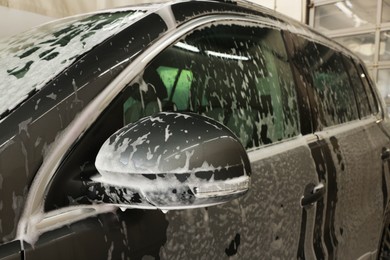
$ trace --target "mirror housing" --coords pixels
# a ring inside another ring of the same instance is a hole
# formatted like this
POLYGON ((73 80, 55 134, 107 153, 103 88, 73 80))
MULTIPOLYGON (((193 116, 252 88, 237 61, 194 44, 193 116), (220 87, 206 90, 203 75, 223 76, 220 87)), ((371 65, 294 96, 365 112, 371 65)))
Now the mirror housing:
POLYGON ((121 207, 167 210, 209 206, 227 202, 244 194, 248 191, 250 183, 250 164, 246 151, 235 135, 223 125, 209 118, 191 113, 172 113, 168 112, 147 117, 126 126, 115 133, 103 144, 96 158, 95 165, 100 174, 91 178, 88 197, 92 200, 106 203, 115 204, 121 207))

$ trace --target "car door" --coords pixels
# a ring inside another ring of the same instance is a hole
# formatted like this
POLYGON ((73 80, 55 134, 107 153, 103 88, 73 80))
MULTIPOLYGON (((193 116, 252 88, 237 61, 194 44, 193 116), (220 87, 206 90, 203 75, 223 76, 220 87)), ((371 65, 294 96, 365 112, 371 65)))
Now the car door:
POLYGON ((311 206, 310 195, 319 183, 316 168, 308 142, 318 138, 310 133, 301 134, 301 121, 308 122, 299 118, 299 105, 292 73, 280 31, 247 18, 230 15, 216 17, 210 16, 194 21, 188 26, 182 26, 175 33, 180 38, 169 38, 168 42, 156 42, 155 55, 140 58, 147 67, 140 68, 139 72, 101 114, 75 145, 60 166, 60 171, 51 182, 45 201, 44 210, 50 213, 40 227, 44 231, 32 247, 26 246, 26 259, 38 259, 44 256, 82 258, 89 256, 97 258, 139 258, 150 256, 168 259, 205 258, 218 259, 232 256, 243 259, 258 258, 295 258, 299 256, 313 257, 311 240, 316 206, 311 206), (91 205, 85 195, 88 191, 89 177, 97 173, 93 162, 100 147, 109 136, 124 125, 160 111, 170 110, 195 112, 225 124, 241 141, 248 152, 252 167, 252 183, 249 193, 243 197, 225 204, 203 208, 172 211, 128 210, 122 213, 113 205, 91 205), (302 208, 301 198, 310 198, 306 208, 302 208), (60 225, 56 226, 56 221, 62 221, 60 225))
POLYGON ((315 207, 308 203, 305 208, 301 208, 301 200, 306 190, 309 195, 318 183, 315 164, 308 143, 318 138, 310 133, 301 136, 300 122, 310 122, 310 118, 299 121, 298 101, 292 73, 280 31, 266 26, 243 19, 236 23, 228 22, 232 17, 227 18, 197 26, 195 32, 186 34, 159 53, 129 86, 135 96, 130 97, 124 105, 125 122, 130 123, 156 110, 160 106, 162 110, 187 111, 195 112, 211 118, 224 124, 238 137, 247 149, 252 165, 252 182, 250 191, 246 196, 229 203, 204 209, 195 209, 180 211, 169 211, 165 217, 169 224, 166 231, 167 241, 160 251, 161 256, 172 259, 195 258, 218 258, 230 256, 246 259, 279 257, 284 258, 309 257, 313 256, 313 247, 311 241, 315 212, 315 207))
MULTIPOLYGON (((300 259, 312 258, 321 259, 326 258, 328 252, 323 250, 333 239, 331 231, 333 231, 330 220, 333 216, 332 210, 326 211, 334 201, 332 196, 334 187, 335 165, 329 148, 325 140, 319 138, 317 134, 313 134, 317 138, 311 138, 308 143, 312 158, 314 162, 319 183, 323 185, 314 188, 321 188, 323 196, 317 197, 314 211, 306 221, 302 223, 302 230, 306 229, 310 230, 309 235, 300 238, 305 240, 306 248, 310 248, 311 255, 305 254, 305 251, 301 251, 299 255, 300 259), (334 176, 330 180, 328 176, 334 176)), ((314 106, 314 96, 311 90, 313 83, 311 75, 310 66, 307 66, 307 60, 310 54, 310 51, 305 52, 308 44, 308 40, 302 37, 298 36, 293 32, 285 30, 283 34, 287 49, 290 56, 290 61, 296 80, 301 101, 300 112, 306 116, 301 119, 301 125, 304 126, 303 130, 307 133, 313 133, 318 123, 317 121, 320 113, 317 106, 314 106), (312 118, 312 120, 307 120, 307 118, 312 118)))
POLYGON ((354 61, 322 43, 315 42, 290 33, 288 37, 296 57, 300 56, 305 58, 296 58, 294 62, 299 66, 307 67, 305 77, 309 78, 308 93, 313 110, 315 133, 320 139, 312 149, 315 158, 325 159, 325 166, 317 163, 319 178, 326 186, 326 196, 317 203, 314 238, 313 242, 316 258, 348 258, 373 257, 376 253, 382 229, 384 205, 387 199, 382 188, 383 178, 381 155, 383 147, 388 144, 388 139, 378 125, 376 114, 378 110, 370 104, 371 94, 364 86, 354 61))

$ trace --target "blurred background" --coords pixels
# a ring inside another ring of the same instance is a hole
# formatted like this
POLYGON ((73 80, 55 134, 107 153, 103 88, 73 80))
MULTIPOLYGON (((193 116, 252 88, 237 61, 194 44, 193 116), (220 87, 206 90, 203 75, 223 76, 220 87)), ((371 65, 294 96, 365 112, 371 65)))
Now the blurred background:
MULTIPOLYGON (((86 12, 123 6, 133 5, 141 3, 162 2, 165 0, 76 0, 0 0, 0 37, 16 33, 32 26, 54 19, 86 12)), ((296 19, 301 21, 305 19, 303 16, 305 14, 304 7, 306 0, 256 0, 255 2, 259 4, 286 14, 296 19)))

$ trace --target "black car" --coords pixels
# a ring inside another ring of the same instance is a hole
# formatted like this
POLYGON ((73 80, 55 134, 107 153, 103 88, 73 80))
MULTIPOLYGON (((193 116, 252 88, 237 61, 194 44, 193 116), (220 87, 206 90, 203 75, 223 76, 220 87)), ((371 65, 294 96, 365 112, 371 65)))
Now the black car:
POLYGON ((136 6, 93 13, 59 20, 2 41, 0 49, 0 259, 225 259, 376 259, 389 257, 389 191, 390 125, 377 91, 361 60, 347 50, 302 24, 248 2, 179 1, 167 3, 136 6))

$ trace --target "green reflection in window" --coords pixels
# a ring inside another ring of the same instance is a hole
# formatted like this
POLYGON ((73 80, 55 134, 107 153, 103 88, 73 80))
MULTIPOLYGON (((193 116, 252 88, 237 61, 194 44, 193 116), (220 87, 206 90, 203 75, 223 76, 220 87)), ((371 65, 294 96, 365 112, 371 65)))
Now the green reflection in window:
POLYGON ((169 100, 173 102, 176 106, 178 110, 184 110, 188 109, 188 103, 190 90, 193 79, 193 74, 190 70, 175 68, 170 67, 160 66, 157 71, 163 83, 167 90, 169 100))

